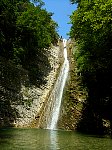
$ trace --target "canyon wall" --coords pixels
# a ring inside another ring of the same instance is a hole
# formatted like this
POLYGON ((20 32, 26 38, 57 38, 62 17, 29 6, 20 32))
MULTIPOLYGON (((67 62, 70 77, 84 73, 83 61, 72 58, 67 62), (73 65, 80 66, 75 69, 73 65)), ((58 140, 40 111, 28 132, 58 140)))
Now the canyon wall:
MULTIPOLYGON (((48 50, 48 59, 50 63, 51 68, 49 71, 48 75, 42 80, 46 80, 46 83, 39 86, 34 85, 29 83, 29 78, 28 71, 20 67, 14 67, 13 63, 9 61, 9 62, 6 61, 2 58, 0 58, 0 68, 1 66, 0 75, 1 78, 0 83, 0 97, 1 103, 0 108, 1 106, 0 117, 0 127, 5 126, 26 127, 38 127, 38 120, 40 116, 39 115, 47 98, 49 95, 49 93, 52 89, 57 77, 60 66, 63 60, 63 58, 62 54, 63 48, 62 41, 59 41, 58 45, 57 46, 53 46, 48 50)), ((44 66, 43 68, 43 73, 44 71, 44 66)))

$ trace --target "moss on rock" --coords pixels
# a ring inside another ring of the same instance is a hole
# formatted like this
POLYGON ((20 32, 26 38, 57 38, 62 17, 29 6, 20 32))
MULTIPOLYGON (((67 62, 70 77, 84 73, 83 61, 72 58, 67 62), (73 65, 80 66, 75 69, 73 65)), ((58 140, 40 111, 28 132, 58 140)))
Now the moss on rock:
POLYGON ((83 104, 84 99, 85 101, 86 95, 86 91, 82 88, 81 83, 80 76, 77 75, 77 67, 73 54, 73 46, 72 41, 68 41, 67 43, 67 47, 69 63, 70 68, 69 73, 68 80, 66 84, 63 96, 62 106, 61 107, 60 118, 58 122, 58 128, 70 130, 75 130, 79 121, 81 118, 81 112, 83 104))

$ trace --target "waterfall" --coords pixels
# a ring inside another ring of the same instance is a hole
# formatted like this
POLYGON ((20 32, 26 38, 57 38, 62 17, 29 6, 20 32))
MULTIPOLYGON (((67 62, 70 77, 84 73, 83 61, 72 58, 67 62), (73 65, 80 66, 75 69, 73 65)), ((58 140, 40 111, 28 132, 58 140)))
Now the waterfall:
POLYGON ((64 51, 64 62, 60 71, 59 77, 58 77, 55 85, 50 97, 52 101, 51 103, 53 103, 48 105, 52 105, 52 108, 50 117, 47 124, 47 129, 56 129, 57 122, 59 117, 61 102, 64 88, 68 74, 69 68, 69 62, 67 58, 67 53, 66 44, 67 40, 65 39, 63 39, 64 51))

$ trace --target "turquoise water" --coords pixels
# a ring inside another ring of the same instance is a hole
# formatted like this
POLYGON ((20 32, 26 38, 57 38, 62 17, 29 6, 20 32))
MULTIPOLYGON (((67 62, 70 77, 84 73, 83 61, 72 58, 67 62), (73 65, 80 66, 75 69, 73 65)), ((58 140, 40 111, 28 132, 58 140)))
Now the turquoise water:
POLYGON ((61 130, 54 131, 39 129, 0 129, 0 150, 112 150, 112 139, 108 138, 100 138, 93 136, 85 135, 81 134, 71 131, 59 131, 61 130))

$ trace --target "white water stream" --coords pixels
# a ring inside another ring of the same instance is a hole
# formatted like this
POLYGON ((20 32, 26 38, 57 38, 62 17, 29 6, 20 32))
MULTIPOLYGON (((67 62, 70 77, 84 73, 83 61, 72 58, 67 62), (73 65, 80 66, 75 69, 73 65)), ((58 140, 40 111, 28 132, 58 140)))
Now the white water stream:
POLYGON ((52 96, 53 98, 51 99, 55 99, 53 101, 51 114, 49 122, 47 124, 47 129, 52 129, 50 130, 56 129, 57 122, 59 117, 61 102, 64 88, 68 74, 69 68, 69 62, 67 58, 67 53, 66 44, 67 40, 65 39, 63 39, 64 51, 64 62, 61 69, 58 79, 57 79, 56 83, 52 92, 52 96))

